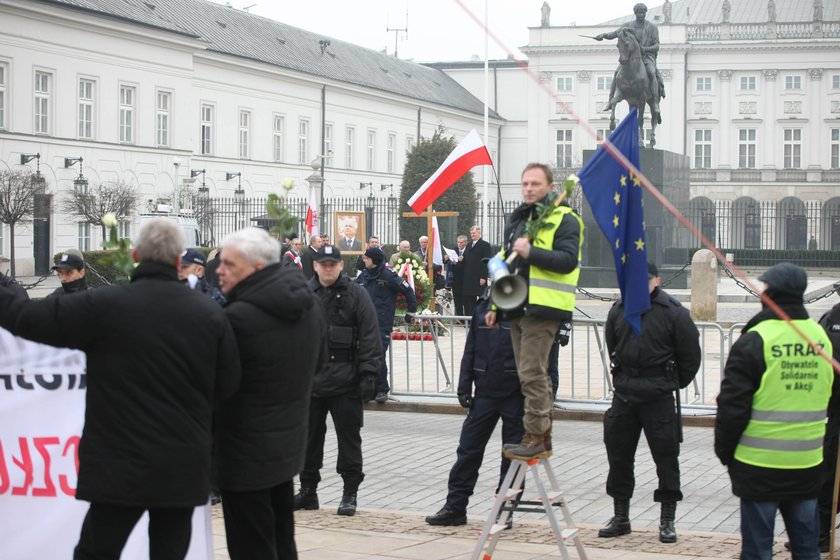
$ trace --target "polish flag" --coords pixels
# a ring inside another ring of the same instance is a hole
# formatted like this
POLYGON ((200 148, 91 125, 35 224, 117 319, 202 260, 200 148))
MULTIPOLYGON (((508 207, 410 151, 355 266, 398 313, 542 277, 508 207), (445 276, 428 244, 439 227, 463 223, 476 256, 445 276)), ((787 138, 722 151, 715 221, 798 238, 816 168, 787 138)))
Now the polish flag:
POLYGON ((414 278, 412 262, 409 260, 404 263, 398 272, 398 275, 406 281, 407 281, 412 290, 415 290, 415 285, 414 278))
POLYGON ((432 257, 434 265, 443 265, 443 256, 438 225, 437 216, 433 216, 433 222, 432 226, 433 238, 431 242, 433 249, 432 257))
POLYGON ((428 179, 408 201, 408 205, 418 214, 422 213, 428 207, 450 187, 474 167, 480 165, 493 165, 490 156, 477 131, 473 129, 456 147, 434 174, 428 179))
POLYGON ((305 220, 305 228, 307 233, 310 237, 319 234, 318 220, 318 216, 314 190, 311 190, 310 195, 309 204, 305 220))

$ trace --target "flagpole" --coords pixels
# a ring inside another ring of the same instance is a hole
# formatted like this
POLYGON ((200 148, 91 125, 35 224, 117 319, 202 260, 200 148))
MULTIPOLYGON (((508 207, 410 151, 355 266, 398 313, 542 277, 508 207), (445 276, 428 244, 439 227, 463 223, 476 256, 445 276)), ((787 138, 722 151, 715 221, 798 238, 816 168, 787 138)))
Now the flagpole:
MULTIPOLYGON (((489 130, 489 58, 488 15, 489 11, 488 6, 489 0, 485 0, 484 43, 484 109, 483 120, 484 128, 483 137, 484 145, 488 146, 489 130)), ((483 169, 482 223, 481 228, 485 236, 489 235, 488 224, 488 184, 489 174, 487 169, 483 169)))

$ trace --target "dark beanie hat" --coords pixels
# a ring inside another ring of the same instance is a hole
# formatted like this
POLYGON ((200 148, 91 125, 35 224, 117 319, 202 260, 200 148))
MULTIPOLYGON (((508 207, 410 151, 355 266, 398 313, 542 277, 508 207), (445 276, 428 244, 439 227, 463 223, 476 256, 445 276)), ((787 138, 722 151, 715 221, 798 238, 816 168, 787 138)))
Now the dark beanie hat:
POLYGON ((807 285, 807 274, 803 269, 796 265, 787 262, 783 262, 773 266, 760 276, 758 279, 767 285, 767 291, 776 294, 782 294, 791 296, 801 299, 804 295, 807 285))
POLYGON ((378 247, 369 247, 364 254, 373 261, 374 264, 381 264, 385 260, 385 256, 382 250, 378 247))

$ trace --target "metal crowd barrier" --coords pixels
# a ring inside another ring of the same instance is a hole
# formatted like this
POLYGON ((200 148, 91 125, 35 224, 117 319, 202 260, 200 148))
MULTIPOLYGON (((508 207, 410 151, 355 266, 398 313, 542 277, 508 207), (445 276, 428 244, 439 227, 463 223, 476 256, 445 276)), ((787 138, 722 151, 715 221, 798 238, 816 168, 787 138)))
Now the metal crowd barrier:
MULTIPOLYGON (((392 338, 388 356, 388 364, 391 392, 396 397, 444 397, 455 398, 463 350, 471 318, 465 316, 435 315, 421 316, 404 338, 392 338)), ((604 409, 612 399, 612 386, 604 332, 605 321, 581 318, 574 320, 569 345, 561 347, 558 358, 559 386, 555 402, 559 408, 592 409, 604 409)), ((727 331, 717 323, 697 322, 703 359, 694 382, 680 392, 684 414, 715 414, 715 402, 729 349, 739 334, 743 324, 735 325, 727 331)))

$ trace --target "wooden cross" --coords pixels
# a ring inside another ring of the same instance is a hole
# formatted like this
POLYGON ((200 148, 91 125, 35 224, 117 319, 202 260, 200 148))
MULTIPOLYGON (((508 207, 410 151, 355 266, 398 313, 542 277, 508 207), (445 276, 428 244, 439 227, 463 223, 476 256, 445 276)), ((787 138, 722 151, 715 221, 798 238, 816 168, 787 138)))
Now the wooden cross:
MULTIPOLYGON (((433 218, 438 216, 443 217, 450 217, 459 216, 458 212, 451 211, 437 212, 433 211, 433 205, 430 205, 425 212, 418 214, 414 212, 404 212, 401 216, 411 218, 420 218, 425 217, 427 220, 427 237, 431 240, 433 237, 433 218)), ((431 285, 431 295, 430 310, 435 311, 434 300, 435 295, 433 262, 434 248, 427 245, 426 257, 427 259, 427 272, 431 285)), ((436 242, 441 243, 437 239, 436 242)))

